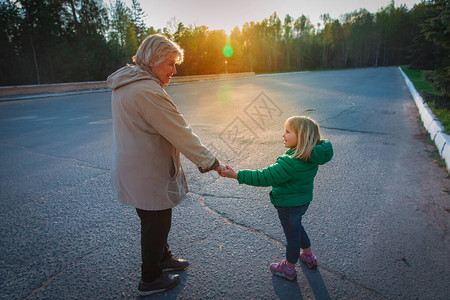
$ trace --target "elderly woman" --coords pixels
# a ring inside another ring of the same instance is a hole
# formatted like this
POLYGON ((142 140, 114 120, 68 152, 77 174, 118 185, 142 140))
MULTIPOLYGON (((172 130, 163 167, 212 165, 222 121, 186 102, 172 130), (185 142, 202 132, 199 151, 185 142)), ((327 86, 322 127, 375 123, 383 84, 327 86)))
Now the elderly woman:
POLYGON ((189 264, 186 260, 178 259, 171 254, 167 241, 171 225, 172 209, 184 199, 188 190, 180 158, 180 152, 196 165, 202 173, 212 170, 220 171, 223 167, 217 159, 200 141, 163 88, 168 85, 172 75, 176 73, 176 65, 183 61, 183 50, 175 43, 160 35, 151 35, 143 41, 133 59, 136 65, 128 65, 116 71, 108 77, 107 82, 112 91, 113 149, 112 174, 113 189, 122 203, 136 208, 141 224, 142 277, 138 287, 138 293, 145 296, 173 288, 179 283, 179 275, 169 275, 162 271, 184 270, 189 264))

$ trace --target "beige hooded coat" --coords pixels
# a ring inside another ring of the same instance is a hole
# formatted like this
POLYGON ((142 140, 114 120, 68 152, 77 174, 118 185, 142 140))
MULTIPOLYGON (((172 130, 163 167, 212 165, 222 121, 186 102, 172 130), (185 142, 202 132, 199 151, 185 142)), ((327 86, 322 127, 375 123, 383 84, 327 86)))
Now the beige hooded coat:
POLYGON ((158 78, 148 71, 133 65, 127 65, 110 75, 107 80, 108 85, 112 90, 113 148, 112 155, 112 177, 113 189, 120 201, 127 205, 146 210, 162 210, 174 207, 184 199, 188 189, 180 158, 180 151, 204 173, 217 167, 219 163, 215 157, 200 141, 177 108, 169 96, 161 86, 158 78))

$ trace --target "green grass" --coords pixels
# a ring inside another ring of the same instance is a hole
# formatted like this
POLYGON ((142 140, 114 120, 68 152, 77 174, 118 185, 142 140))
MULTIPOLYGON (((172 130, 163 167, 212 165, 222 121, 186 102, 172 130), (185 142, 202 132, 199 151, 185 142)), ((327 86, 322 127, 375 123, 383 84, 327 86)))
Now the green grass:
POLYGON ((450 135, 450 111, 449 109, 439 108, 434 108, 434 102, 432 102, 428 104, 435 115, 444 127, 444 131, 445 133, 450 135))
MULTIPOLYGON (((424 98, 423 94, 426 93, 434 95, 442 98, 442 94, 434 90, 434 89, 430 83, 424 79, 423 80, 423 75, 421 70, 412 69, 407 66, 402 66, 401 68, 411 81, 416 89, 419 93, 424 98)), ((444 131, 446 134, 450 134, 450 110, 446 108, 436 108, 436 103, 433 101, 427 102, 430 108, 435 115, 444 127, 444 131)))
POLYGON ((407 66, 402 66, 402 71, 406 74, 413 84, 416 89, 419 93, 424 92, 439 96, 443 95, 435 91, 431 84, 427 81, 423 79, 422 72, 421 70, 411 69, 407 66))

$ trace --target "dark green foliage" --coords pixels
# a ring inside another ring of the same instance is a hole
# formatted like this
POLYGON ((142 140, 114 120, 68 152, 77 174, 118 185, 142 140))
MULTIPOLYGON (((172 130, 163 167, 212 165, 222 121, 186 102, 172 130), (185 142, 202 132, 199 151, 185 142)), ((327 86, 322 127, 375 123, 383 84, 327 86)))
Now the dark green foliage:
POLYGON ((416 32, 410 51, 411 66, 417 69, 427 70, 425 79, 431 82, 434 88, 449 99, 450 97, 450 1, 446 0, 435 0, 421 3, 415 7, 414 11, 411 12, 411 17, 414 21, 417 27, 416 32))
POLYGON ((449 0, 425 1, 408 10, 405 6, 395 7, 394 1, 374 14, 362 9, 346 14, 335 20, 327 14, 322 15, 322 24, 313 24, 303 15, 297 18, 287 15, 280 19, 276 13, 261 21, 245 23, 240 30, 237 26, 228 38, 224 31, 210 30, 204 26, 187 26, 173 18, 167 28, 159 29, 145 27, 145 15, 138 0, 133 0, 128 8, 122 0, 110 0, 107 7, 102 0, 0 0, 0 85, 9 85, 104 80, 112 72, 132 60, 138 46, 148 34, 161 33, 178 42, 185 51, 185 62, 178 67, 178 75, 187 75, 253 71, 259 73, 355 67, 373 67, 408 64, 415 68, 430 70, 428 78, 438 90, 447 95, 449 87, 449 49, 450 33, 449 0), (233 55, 227 58, 222 54, 223 47, 228 44, 233 48, 233 55))
POLYGON ((38 84, 63 82, 105 80, 106 76, 127 60, 116 54, 113 44, 107 42, 106 37, 110 28, 108 10, 101 1, 91 0, 71 0, 67 1, 57 0, 26 0, 10 1, 0 0, 0 25, 1 29, 0 44, 0 85, 38 84))
MULTIPOLYGON (((446 95, 449 99, 447 100, 450 100, 450 67, 448 66, 446 67, 441 67, 435 70, 427 72, 425 76, 425 79, 431 83, 435 89, 444 95, 446 95)), ((450 101, 448 101, 448 107, 450 110, 450 101)))

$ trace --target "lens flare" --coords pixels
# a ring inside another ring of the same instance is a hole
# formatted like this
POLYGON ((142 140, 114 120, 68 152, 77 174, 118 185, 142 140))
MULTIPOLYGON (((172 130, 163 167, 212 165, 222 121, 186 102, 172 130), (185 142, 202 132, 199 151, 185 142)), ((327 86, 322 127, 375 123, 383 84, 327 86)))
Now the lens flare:
POLYGON ((223 53, 225 57, 231 57, 233 54, 233 47, 232 49, 231 45, 227 44, 223 49, 223 53))

